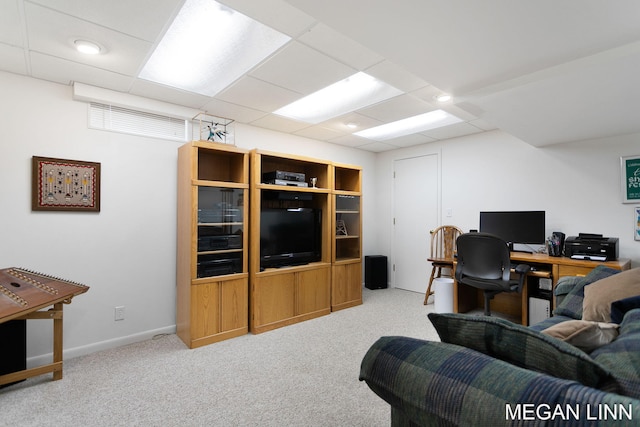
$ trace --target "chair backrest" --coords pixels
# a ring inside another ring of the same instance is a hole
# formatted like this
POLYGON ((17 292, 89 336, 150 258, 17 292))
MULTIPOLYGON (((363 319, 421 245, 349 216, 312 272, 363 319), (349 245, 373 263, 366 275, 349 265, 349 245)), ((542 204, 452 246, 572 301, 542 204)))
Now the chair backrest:
POLYGON ((450 225, 442 225, 430 231, 431 239, 431 253, 430 258, 453 259, 456 249, 456 240, 463 232, 460 228, 450 225))
POLYGON ((460 235, 457 240, 457 263, 455 275, 457 280, 461 280, 465 276, 482 279, 496 279, 509 280, 510 272, 510 251, 507 243, 497 236, 488 233, 474 232, 460 235))

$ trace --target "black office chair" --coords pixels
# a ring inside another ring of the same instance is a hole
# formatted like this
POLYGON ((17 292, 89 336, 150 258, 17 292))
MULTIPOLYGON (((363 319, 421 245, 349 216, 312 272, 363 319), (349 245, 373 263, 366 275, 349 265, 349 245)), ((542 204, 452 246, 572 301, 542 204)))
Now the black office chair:
POLYGON ((520 276, 516 279, 511 279, 510 251, 506 242, 497 236, 487 233, 472 232, 463 234, 457 238, 457 263, 455 273, 456 280, 460 283, 483 290, 485 303, 484 314, 490 317, 490 301, 496 295, 503 292, 521 292, 525 277, 531 266, 523 264, 516 265, 515 272, 520 276))

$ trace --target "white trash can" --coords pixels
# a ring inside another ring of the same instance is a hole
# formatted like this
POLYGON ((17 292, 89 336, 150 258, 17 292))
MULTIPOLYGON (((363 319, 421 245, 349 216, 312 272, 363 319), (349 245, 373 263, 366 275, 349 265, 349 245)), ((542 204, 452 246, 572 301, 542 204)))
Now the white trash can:
POLYGON ((435 278, 433 283, 434 289, 434 311, 437 313, 453 313, 453 278, 435 278))

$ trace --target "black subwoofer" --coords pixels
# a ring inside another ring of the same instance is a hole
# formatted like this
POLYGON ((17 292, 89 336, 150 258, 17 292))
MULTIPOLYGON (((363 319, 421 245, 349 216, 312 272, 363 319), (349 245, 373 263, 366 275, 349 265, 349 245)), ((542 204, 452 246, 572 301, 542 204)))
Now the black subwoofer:
POLYGON ((365 287, 369 289, 378 289, 387 288, 387 257, 380 255, 374 255, 370 256, 365 256, 365 287))
MULTIPOLYGON (((26 320, 11 320, 0 324, 0 341, 2 344, 2 351, 0 351, 0 375, 8 374, 26 369, 26 320)), ((0 388, 11 384, 0 385, 0 388)))

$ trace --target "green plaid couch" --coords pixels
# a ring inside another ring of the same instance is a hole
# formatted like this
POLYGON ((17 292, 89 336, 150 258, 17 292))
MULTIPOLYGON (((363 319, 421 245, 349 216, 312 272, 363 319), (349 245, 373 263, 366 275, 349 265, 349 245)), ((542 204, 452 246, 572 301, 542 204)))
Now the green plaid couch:
MULTIPOLYGON (((360 380, 365 381, 373 392, 391 405, 391 426, 640 426, 640 307, 626 312, 620 325, 618 339, 588 354, 558 339, 539 332, 554 324, 581 317, 584 279, 568 278, 561 281, 555 289, 557 306, 554 316, 529 328, 492 317, 451 314, 429 314, 430 319, 438 331, 442 342, 434 342, 405 337, 382 337, 368 350, 361 364, 360 380)), ((597 271, 589 280, 594 281, 601 272, 604 276, 614 273, 597 271)))

